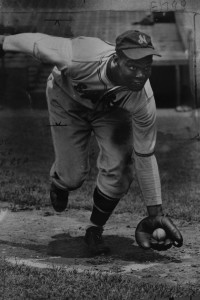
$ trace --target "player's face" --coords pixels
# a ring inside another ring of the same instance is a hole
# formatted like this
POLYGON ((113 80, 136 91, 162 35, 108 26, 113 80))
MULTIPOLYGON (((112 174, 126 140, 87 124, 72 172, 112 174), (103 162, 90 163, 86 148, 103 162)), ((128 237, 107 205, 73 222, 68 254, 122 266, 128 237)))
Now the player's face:
POLYGON ((148 56, 138 60, 134 60, 123 57, 124 58, 118 58, 118 63, 117 61, 118 67, 118 76, 120 85, 124 85, 126 86, 131 90, 136 91, 140 91, 144 86, 148 78, 150 77, 151 73, 152 60, 152 56, 148 56))

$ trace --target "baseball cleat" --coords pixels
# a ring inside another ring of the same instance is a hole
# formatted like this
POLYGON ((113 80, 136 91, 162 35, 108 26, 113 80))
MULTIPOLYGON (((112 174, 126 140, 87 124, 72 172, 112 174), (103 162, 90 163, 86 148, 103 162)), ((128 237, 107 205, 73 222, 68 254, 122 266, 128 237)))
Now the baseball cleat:
POLYGON ((68 194, 69 194, 67 190, 64 190, 60 189, 57 187, 52 183, 51 184, 50 191, 50 195, 51 203, 53 207, 56 212, 62 212, 66 209, 68 202, 68 194))
POLYGON ((86 233, 84 239, 85 242, 88 246, 88 248, 91 254, 94 255, 108 254, 110 252, 110 248, 107 246, 105 244, 102 237, 103 229, 103 228, 95 226, 90 226, 86 231, 86 233))

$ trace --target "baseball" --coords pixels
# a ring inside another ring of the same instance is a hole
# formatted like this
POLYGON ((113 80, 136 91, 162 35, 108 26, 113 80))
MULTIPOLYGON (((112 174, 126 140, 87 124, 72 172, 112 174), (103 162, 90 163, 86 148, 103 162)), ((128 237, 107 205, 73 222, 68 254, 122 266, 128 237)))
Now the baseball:
POLYGON ((160 241, 161 241, 165 240, 166 236, 166 234, 165 230, 161 228, 158 228, 154 230, 152 234, 152 236, 155 240, 160 241))

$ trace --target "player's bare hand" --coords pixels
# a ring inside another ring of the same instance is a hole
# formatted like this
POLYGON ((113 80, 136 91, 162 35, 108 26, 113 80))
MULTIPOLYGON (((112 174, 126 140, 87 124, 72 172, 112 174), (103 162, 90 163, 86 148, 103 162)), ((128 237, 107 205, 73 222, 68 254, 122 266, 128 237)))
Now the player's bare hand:
POLYGON ((176 247, 181 247, 183 243, 183 238, 180 232, 176 226, 175 226, 170 218, 163 216, 151 216, 144 218, 137 226, 135 233, 135 237, 138 244, 138 245, 144 249, 149 249, 151 248, 158 251, 162 251, 166 250, 170 248, 174 245, 176 247), (160 231, 156 229, 161 229, 160 231))

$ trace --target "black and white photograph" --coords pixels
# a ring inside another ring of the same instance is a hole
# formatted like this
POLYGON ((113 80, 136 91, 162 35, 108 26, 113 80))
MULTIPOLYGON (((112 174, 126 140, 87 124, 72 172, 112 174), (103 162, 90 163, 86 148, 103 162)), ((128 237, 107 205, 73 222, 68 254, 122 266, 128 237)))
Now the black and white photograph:
POLYGON ((0 0, 0 300, 52 299, 60 300, 200 300, 200 29, 200 4, 197 0, 17 0, 0 0))

